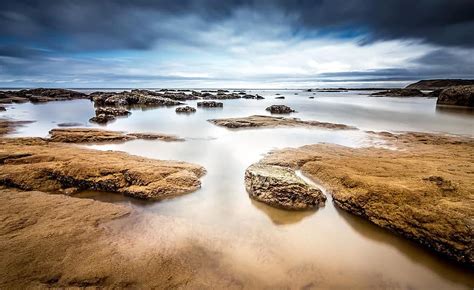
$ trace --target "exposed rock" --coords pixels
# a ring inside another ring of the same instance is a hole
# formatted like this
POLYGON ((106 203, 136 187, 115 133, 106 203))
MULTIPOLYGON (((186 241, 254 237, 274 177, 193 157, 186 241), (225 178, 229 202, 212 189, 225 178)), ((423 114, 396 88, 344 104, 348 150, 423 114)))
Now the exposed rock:
POLYGON ((247 95, 243 95, 242 98, 247 99, 253 99, 260 100, 265 98, 257 94, 255 95, 245 94, 247 95))
POLYGON ((2 111, 6 111, 6 108, 4 106, 0 106, 0 113, 2 111))
POLYGON ((389 89, 391 90, 387 90, 379 92, 372 93, 371 96, 379 97, 422 97, 426 96, 424 93, 417 89, 389 89))
POLYGON ((0 157, 2 165, 0 167, 0 185, 27 190, 38 190, 48 192, 55 192, 73 187, 82 190, 93 190, 119 193, 142 199, 158 200, 194 191, 200 187, 199 178, 204 175, 205 171, 203 167, 185 162, 174 161, 154 160, 130 155, 121 152, 89 150, 65 144, 45 141, 38 138, 21 138, 9 139, 0 139, 0 157))
POLYGON ((299 210, 308 209, 324 205, 326 198, 320 190, 308 184, 295 174, 294 170, 285 167, 263 164, 255 164, 246 169, 245 176, 245 184, 250 197, 254 199, 265 203, 275 207, 292 210, 299 210))
POLYGON ((406 87, 408 89, 429 90, 434 90, 447 88, 453 86, 470 85, 474 85, 474 80, 458 79, 436 79, 432 80, 422 80, 415 83, 411 84, 406 87))
POLYGON ((474 107, 474 85, 470 85, 468 86, 461 86, 451 87, 443 90, 439 95, 437 102, 438 105, 450 105, 457 106, 474 107))
POLYGON ((266 108, 266 111, 268 111, 272 113, 273 114, 288 114, 296 111, 285 105, 273 105, 271 106, 266 108))
POLYGON ((277 96, 279 97, 275 97, 275 99, 285 99, 285 97, 283 96, 277 96))
POLYGON ((315 121, 304 121, 297 118, 289 118, 269 116, 257 115, 246 117, 238 118, 212 119, 208 121, 216 125, 225 127, 230 128, 251 128, 274 127, 314 127, 330 129, 345 130, 357 130, 357 128, 355 127, 342 124, 330 123, 315 121))
POLYGON ((295 149, 282 149, 266 156, 262 163, 301 169, 304 174, 318 181, 331 193, 336 206, 367 219, 377 225, 395 232, 459 262, 474 266, 473 235, 474 205, 473 199, 474 177, 474 165, 471 160, 474 153, 474 138, 446 136, 426 133, 409 133, 396 135, 384 132, 372 134, 377 138, 382 138, 388 146, 395 147, 401 150, 391 150, 371 147, 367 148, 351 148, 328 144, 310 145, 295 149))
POLYGON ((122 142, 137 139, 153 140, 172 141, 184 141, 184 139, 172 135, 151 133, 131 133, 127 134, 119 131, 112 131, 90 128, 71 128, 67 129, 53 129, 49 131, 50 136, 48 140, 53 142, 72 143, 93 143, 116 142, 122 142))
POLYGON ((199 107, 214 108, 219 107, 223 107, 223 103, 222 102, 208 101, 204 101, 202 102, 198 102, 197 105, 199 107))
POLYGON ((127 110, 122 108, 108 107, 100 107, 95 110, 96 116, 91 118, 89 121, 92 122, 99 123, 103 124, 116 119, 117 116, 127 116, 131 114, 131 112, 127 110))
POLYGON ((89 98, 86 94, 75 91, 63 89, 52 89, 36 88, 38 89, 33 89, 13 91, 6 91, 0 92, 0 103, 22 103, 30 101, 30 102, 35 103, 54 101, 60 101, 78 99, 87 99, 89 98))
POLYGON ((310 96, 309 99, 314 99, 315 97, 314 96, 310 96))
POLYGON ((227 94, 227 93, 218 92, 217 94, 205 93, 201 95, 202 100, 203 99, 212 100, 218 100, 235 99, 239 99, 242 97, 238 94, 232 93, 227 94))
POLYGON ((196 109, 192 107, 188 106, 183 106, 185 107, 179 107, 175 109, 176 113, 192 113, 196 112, 196 109))
POLYGON ((192 95, 187 95, 183 93, 179 94, 160 94, 160 93, 147 90, 133 90, 129 92, 125 91, 118 93, 112 93, 96 92, 91 94, 91 97, 94 102, 96 106, 170 106, 183 105, 183 103, 170 98, 181 99, 194 99, 198 98, 192 95))
POLYGON ((57 126, 60 127, 74 127, 83 126, 83 124, 82 123, 74 122, 66 122, 64 123, 58 123, 57 126))

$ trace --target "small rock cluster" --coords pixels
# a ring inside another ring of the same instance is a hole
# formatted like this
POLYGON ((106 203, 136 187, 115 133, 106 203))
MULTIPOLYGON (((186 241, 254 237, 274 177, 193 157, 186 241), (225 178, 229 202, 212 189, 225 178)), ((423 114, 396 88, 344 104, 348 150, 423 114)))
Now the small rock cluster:
POLYGON ((127 116, 131 114, 131 112, 127 110, 122 108, 108 107, 98 107, 95 112, 96 116, 91 118, 89 121, 92 122, 102 124, 108 123, 110 121, 115 120, 117 116, 127 116))
POLYGON ((192 113, 196 112, 196 109, 192 107, 188 106, 183 106, 185 107, 179 107, 175 109, 176 113, 192 113))
POLYGON ((266 111, 268 111, 272 113, 273 114, 288 114, 296 111, 289 107, 285 105, 273 105, 271 106, 266 108, 266 111))
POLYGON ((208 101, 204 101, 202 102, 198 102, 197 105, 199 107, 212 108, 223 107, 223 103, 222 102, 208 101))

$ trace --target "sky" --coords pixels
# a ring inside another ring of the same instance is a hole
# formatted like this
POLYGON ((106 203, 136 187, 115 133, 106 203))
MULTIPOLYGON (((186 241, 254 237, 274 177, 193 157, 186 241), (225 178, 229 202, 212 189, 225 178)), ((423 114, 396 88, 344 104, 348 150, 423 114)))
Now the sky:
POLYGON ((178 88, 294 88, 329 87, 398 87, 422 79, 445 78, 474 78, 474 0, 292 0, 175 0, 134 0, 2 0, 0 12, 0 87, 128 88, 132 87, 155 88, 173 87, 178 88))

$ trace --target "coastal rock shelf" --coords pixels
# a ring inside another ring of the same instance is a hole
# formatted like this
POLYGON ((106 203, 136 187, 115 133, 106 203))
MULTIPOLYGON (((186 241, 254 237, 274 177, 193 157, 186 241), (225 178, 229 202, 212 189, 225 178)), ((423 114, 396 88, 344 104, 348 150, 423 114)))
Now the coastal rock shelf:
POLYGON ((38 89, 33 89, 14 91, 0 91, 0 103, 25 103, 23 102, 42 103, 52 101, 61 101, 77 99, 87 99, 89 98, 86 94, 75 91, 63 89, 52 89, 36 88, 38 89))
POLYGON ((185 140, 174 135, 151 133, 126 133, 118 131, 110 131, 98 129, 86 128, 69 128, 67 129, 53 129, 49 131, 50 136, 48 140, 53 142, 72 143, 100 143, 121 142, 139 139, 149 140, 174 141, 183 141, 185 140))
POLYGON ((297 118, 292 118, 278 117, 259 115, 254 115, 249 117, 237 118, 213 119, 207 120, 210 122, 218 126, 230 128, 251 128, 286 127, 309 127, 330 129, 339 130, 357 130, 357 128, 355 127, 343 124, 331 123, 315 121, 304 121, 297 118))
POLYGON ((285 167, 268 164, 255 164, 246 169, 245 176, 245 184, 250 197, 256 200, 278 208, 293 210, 301 210, 314 208, 324 205, 326 198, 320 190, 308 184, 295 174, 294 170, 285 167))
POLYGON ((175 161, 153 160, 139 157, 120 152, 90 150, 59 143, 45 141, 38 138, 27 138, 9 139, 0 139, 0 185, 26 190, 36 190, 48 192, 74 192, 78 190, 93 190, 113 192, 143 199, 158 200, 196 191, 200 186, 199 178, 205 174, 205 169, 200 166, 184 162, 175 161))
POLYGON ((472 223, 474 210, 473 196, 474 180, 474 166, 472 162, 474 151, 474 138, 453 137, 423 133, 408 133, 397 135, 389 133, 372 133, 375 137, 384 139, 388 144, 401 150, 392 150, 377 148, 352 148, 327 144, 308 145, 295 149, 283 149, 267 155, 260 163, 292 168, 300 168, 303 173, 317 180, 331 193, 336 206, 367 219, 378 226, 386 228, 459 262, 474 266, 474 260, 472 223))

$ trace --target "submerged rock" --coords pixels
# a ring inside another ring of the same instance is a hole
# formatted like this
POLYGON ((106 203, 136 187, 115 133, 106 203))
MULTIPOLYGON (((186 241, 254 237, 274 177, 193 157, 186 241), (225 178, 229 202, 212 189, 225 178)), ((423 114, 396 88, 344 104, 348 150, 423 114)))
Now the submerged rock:
POLYGON ((245 94, 247 95, 243 95, 242 98, 247 99, 253 99, 260 100, 265 98, 257 94, 255 95, 245 94))
POLYGON ((273 114, 288 114, 296 111, 285 105, 273 105, 271 106, 266 108, 266 111, 268 111, 272 113, 273 114))
POLYGON ((81 190, 88 190, 105 191, 123 194, 141 199, 158 200, 194 191, 200 187, 199 178, 204 175, 205 171, 203 167, 185 162, 149 159, 130 155, 122 152, 93 150, 85 149, 60 143, 50 142, 36 138, 28 138, 14 139, 2 138, 0 142, 0 155, 2 162, 0 169, 0 185, 27 190, 38 190, 48 192, 57 192, 71 188, 77 188, 81 190))
POLYGON ((198 99, 194 95, 181 93, 160 93, 147 90, 133 90, 129 92, 125 91, 118 93, 95 92, 90 95, 96 106, 166 106, 170 106, 183 105, 183 103, 176 100, 177 99, 183 100, 194 99, 198 99))
POLYGON ((438 96, 437 105, 450 105, 457 106, 474 107, 474 85, 467 86, 460 86, 452 87, 442 90, 438 96))
POLYGON ((188 106, 183 106, 185 107, 180 107, 176 108, 175 112, 178 113, 192 113, 196 112, 196 109, 192 107, 188 106))
POLYGON ((304 121, 297 118, 289 118, 269 116, 259 115, 253 115, 253 116, 238 118, 210 119, 208 121, 216 125, 225 127, 230 128, 253 128, 276 127, 314 127, 330 129, 341 130, 357 130, 357 127, 350 126, 343 124, 331 123, 315 121, 304 121))
POLYGON ((222 102, 208 101, 204 101, 202 102, 198 102, 197 105, 199 107, 214 108, 219 107, 223 107, 223 103, 222 102))
POLYGON ((245 184, 250 197, 254 199, 275 207, 292 210, 301 210, 313 208, 324 205, 326 198, 324 194, 318 189, 308 184, 294 173, 292 169, 280 166, 261 164, 255 164, 246 169, 245 176, 245 184))
POLYGON ((58 123, 57 126, 60 127, 76 127, 84 125, 82 123, 74 122, 65 122, 63 123, 58 123))
POLYGON ((285 97, 283 96, 277 96, 279 97, 275 97, 275 99, 285 99, 285 97))

